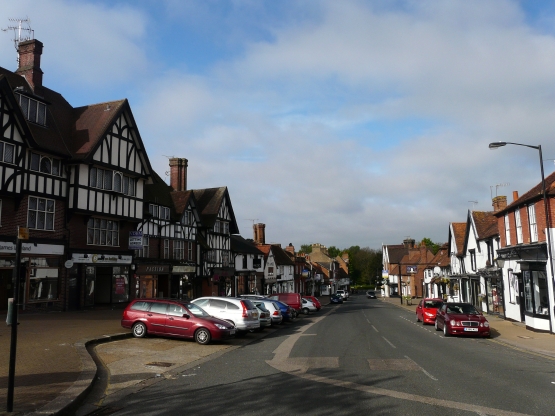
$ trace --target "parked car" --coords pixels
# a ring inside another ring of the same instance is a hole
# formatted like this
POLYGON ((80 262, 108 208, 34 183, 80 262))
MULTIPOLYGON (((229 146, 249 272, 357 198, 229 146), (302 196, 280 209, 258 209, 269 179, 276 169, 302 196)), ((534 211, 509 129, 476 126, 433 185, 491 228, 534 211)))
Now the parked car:
POLYGON ((236 332, 235 326, 226 321, 211 316, 200 307, 192 303, 175 300, 147 299, 135 299, 127 305, 123 312, 121 323, 122 327, 131 329, 134 337, 141 338, 150 335, 156 335, 194 339, 198 344, 207 344, 212 340, 222 340, 234 337, 236 332))
POLYGON ((438 310, 443 304, 443 300, 438 298, 425 298, 421 300, 416 308, 416 316, 417 322, 421 321, 425 324, 435 324, 436 315, 438 310))
POLYGON ((213 297, 203 297, 193 300, 192 303, 199 306, 212 316, 222 319, 235 325, 236 329, 241 332, 246 332, 251 330, 260 328, 258 308, 248 299, 244 299, 225 297, 213 297))
POLYGON ((375 291, 371 290, 368 290, 366 293, 367 298, 370 299, 377 299, 377 297, 375 291))
POLYGON ((318 310, 312 301, 308 299, 303 297, 302 300, 302 312, 306 315, 307 315, 311 312, 317 312, 318 310))
MULTIPOLYGON (((262 331, 265 327, 267 327, 271 326, 271 316, 270 311, 266 308, 264 304, 262 303, 256 304, 255 302, 255 306, 259 309, 259 319, 260 327, 258 330, 262 331)), ((256 330, 252 330, 250 331, 254 331, 256 330)))
POLYGON ((280 301, 289 305, 294 312, 292 317, 295 318, 302 310, 302 304, 301 295, 298 293, 277 293, 269 295, 268 294, 268 298, 280 301))
POLYGON ((312 302, 316 307, 318 311, 320 310, 322 306, 320 302, 316 297, 312 296, 304 296, 304 297, 312 302))
POLYGON ((262 305, 269 311, 271 320, 271 325, 277 324, 281 324, 283 320, 283 316, 280 307, 277 303, 277 301, 266 298, 258 299, 251 298, 250 300, 257 306, 262 305))
POLYGON ((287 321, 291 321, 294 317, 293 315, 293 311, 290 306, 280 301, 274 300, 274 301, 280 308, 281 313, 283 318, 283 322, 287 321))
POLYGON ((338 304, 343 303, 343 298, 340 296, 336 294, 334 294, 330 296, 330 302, 334 304, 338 304))
POLYGON ((437 313, 435 323, 435 330, 443 330, 445 336, 456 335, 476 335, 486 337, 490 337, 490 328, 487 319, 472 304, 466 303, 444 303, 437 313))
POLYGON ((336 291, 336 294, 342 297, 343 300, 348 300, 349 296, 349 294, 347 290, 340 289, 336 291))

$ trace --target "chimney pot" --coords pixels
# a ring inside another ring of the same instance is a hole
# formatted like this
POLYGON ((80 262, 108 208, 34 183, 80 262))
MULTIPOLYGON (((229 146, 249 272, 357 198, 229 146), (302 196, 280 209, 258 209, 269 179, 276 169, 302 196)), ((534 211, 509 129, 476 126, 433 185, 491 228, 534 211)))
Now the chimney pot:
POLYGON ((496 197, 492 199, 492 204, 494 212, 497 212, 502 210, 506 208, 507 206, 507 197, 505 196, 496 196, 496 197))
POLYGON ((32 39, 34 40, 23 41, 18 44, 19 66, 16 73, 24 77, 34 91, 38 87, 42 87, 42 82, 43 72, 40 67, 40 63, 43 45, 40 41, 32 39))
POLYGON ((513 191, 513 202, 517 200, 519 197, 518 191, 513 191))
POLYGON ((187 190, 187 174, 188 160, 184 158, 169 158, 170 174, 170 186, 176 191, 183 191, 187 190))

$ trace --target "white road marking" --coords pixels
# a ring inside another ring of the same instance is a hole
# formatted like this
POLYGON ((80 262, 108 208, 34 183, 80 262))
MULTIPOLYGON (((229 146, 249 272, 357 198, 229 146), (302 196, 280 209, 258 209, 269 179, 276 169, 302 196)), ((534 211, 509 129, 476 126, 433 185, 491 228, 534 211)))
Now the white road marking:
MULTIPOLYGON (((275 369, 303 379, 353 390, 361 392, 416 402, 434 406, 444 407, 448 409, 456 409, 476 413, 480 415, 501 416, 528 416, 528 415, 516 412, 459 402, 441 399, 369 386, 347 381, 333 379, 312 374, 306 372, 306 362, 300 363, 295 360, 289 360, 289 356, 295 344, 303 333, 313 325, 326 317, 331 311, 299 328, 299 332, 291 335, 274 350, 274 359, 265 361, 275 369)), ((321 357, 328 360, 336 357, 321 357)))
POLYGON ((388 340, 384 337, 382 335, 382 337, 392 348, 396 348, 395 345, 394 345, 388 340))
POLYGON ((405 359, 406 358, 412 362, 420 368, 422 372, 426 375, 431 379, 435 381, 438 381, 438 379, 432 376, 432 375, 419 365, 413 360, 409 357, 405 355, 405 359))
POLYGON ((371 325, 375 332, 379 332, 377 328, 373 325, 371 325))

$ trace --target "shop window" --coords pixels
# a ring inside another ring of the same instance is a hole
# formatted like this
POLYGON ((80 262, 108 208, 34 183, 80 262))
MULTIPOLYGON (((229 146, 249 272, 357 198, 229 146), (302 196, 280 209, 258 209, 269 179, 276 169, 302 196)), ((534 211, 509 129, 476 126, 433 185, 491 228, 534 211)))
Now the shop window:
POLYGON ((114 246, 119 246, 119 223, 116 221, 96 218, 92 218, 88 220, 87 229, 87 244, 91 245, 114 246))
POLYGON ((50 231, 54 230, 54 220, 55 204, 54 200, 43 198, 29 197, 28 218, 28 227, 32 229, 48 230, 50 231))
POLYGON ((29 302, 38 301, 47 301, 56 300, 58 297, 58 268, 35 268, 29 268, 29 302))

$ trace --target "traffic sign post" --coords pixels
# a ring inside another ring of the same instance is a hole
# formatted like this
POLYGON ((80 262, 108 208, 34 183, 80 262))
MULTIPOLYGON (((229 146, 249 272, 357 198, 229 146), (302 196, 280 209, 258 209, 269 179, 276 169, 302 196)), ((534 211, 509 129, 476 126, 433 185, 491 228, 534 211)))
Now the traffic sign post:
POLYGON ((10 355, 8 381, 7 404, 7 412, 13 412, 14 391, 15 383, 15 373, 16 359, 17 341, 18 313, 20 294, 20 277, 19 273, 22 241, 29 238, 29 228, 18 227, 18 233, 16 241, 16 254, 12 280, 14 284, 13 301, 13 306, 11 316, 11 334, 10 355))

